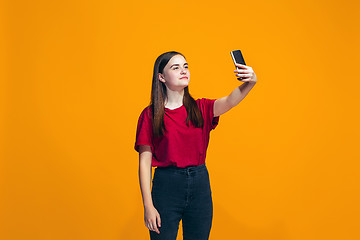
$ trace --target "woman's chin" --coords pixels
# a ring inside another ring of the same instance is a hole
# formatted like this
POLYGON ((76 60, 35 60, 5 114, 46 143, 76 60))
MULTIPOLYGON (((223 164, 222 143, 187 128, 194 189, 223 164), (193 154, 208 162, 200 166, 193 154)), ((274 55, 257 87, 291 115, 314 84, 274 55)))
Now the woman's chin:
POLYGON ((183 84, 182 87, 184 87, 184 88, 188 86, 190 84, 186 83, 188 84, 183 84))
POLYGON ((183 82, 182 85, 185 87, 189 85, 189 80, 187 80, 183 82))

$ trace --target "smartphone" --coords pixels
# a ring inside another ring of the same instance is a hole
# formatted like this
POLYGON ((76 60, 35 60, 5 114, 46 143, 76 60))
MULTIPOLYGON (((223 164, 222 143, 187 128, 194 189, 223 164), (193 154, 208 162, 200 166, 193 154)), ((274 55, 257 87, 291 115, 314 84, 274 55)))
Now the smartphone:
MULTIPOLYGON (((233 50, 235 51, 231 51, 231 54, 234 64, 236 63, 246 65, 242 54, 240 50, 233 50)), ((241 77, 239 78, 238 79, 238 80, 242 80, 243 78, 241 77)), ((236 64, 235 66, 238 70, 240 68, 236 67, 236 64)))

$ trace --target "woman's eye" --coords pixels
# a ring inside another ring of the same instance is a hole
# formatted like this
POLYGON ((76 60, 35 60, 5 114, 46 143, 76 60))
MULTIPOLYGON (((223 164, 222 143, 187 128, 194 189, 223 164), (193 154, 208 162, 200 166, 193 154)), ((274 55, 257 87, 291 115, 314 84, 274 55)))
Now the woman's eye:
MULTIPOLYGON (((179 68, 177 67, 173 67, 174 70, 179 68)), ((188 66, 185 66, 185 68, 188 68, 188 66)))

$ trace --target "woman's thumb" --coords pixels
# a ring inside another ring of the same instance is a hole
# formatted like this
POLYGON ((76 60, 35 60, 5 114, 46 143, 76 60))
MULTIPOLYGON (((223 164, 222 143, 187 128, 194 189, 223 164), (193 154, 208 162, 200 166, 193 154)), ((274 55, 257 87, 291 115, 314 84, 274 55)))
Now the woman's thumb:
POLYGON ((161 227, 161 220, 160 215, 157 215, 158 228, 159 227, 161 227))

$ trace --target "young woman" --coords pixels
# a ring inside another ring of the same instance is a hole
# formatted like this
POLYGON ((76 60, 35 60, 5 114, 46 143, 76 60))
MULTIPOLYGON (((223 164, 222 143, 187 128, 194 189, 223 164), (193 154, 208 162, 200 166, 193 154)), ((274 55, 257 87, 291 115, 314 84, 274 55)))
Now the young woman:
POLYGON ((213 215, 213 207, 209 175, 205 163, 206 151, 208 146, 210 133, 217 125, 220 116, 238 104, 249 92, 257 82, 257 78, 251 67, 239 64, 236 66, 240 69, 234 70, 237 77, 242 77, 243 84, 238 87, 228 96, 217 99, 200 98, 196 100, 191 97, 188 86, 190 79, 190 73, 185 57, 180 52, 171 51, 162 54, 156 59, 153 74, 151 98, 150 105, 143 110, 138 121, 135 146, 135 150, 139 152, 139 176, 144 208, 144 216, 145 224, 149 231, 151 239, 176 240, 180 220, 182 220, 183 232, 183 240, 204 240, 209 238, 213 215), (152 167, 157 167, 154 172, 153 185, 151 190, 152 167))

